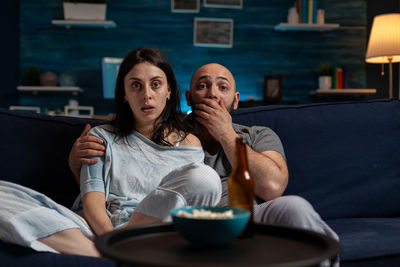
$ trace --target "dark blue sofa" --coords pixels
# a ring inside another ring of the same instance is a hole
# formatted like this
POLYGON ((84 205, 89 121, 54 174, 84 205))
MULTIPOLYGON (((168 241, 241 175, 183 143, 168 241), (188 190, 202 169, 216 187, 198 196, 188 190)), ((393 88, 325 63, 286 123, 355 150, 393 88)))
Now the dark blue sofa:
MULTIPOLYGON (((398 100, 383 99, 371 101, 314 104, 287 106, 266 106, 240 109, 233 114, 234 122, 247 125, 263 125, 274 129, 281 138, 285 149, 291 179, 285 194, 299 195, 309 200, 322 217, 340 236, 342 245, 341 266, 400 266, 400 104, 398 100)), ((69 150, 86 123, 99 124, 98 120, 48 116, 0 109, 0 119, 1 179, 12 181, 31 187, 46 194, 61 204, 70 206, 78 193, 78 187, 68 167, 67 161, 69 150)), ((0 242, 0 266, 27 266, 33 263, 43 266, 116 266, 111 260, 71 255, 63 255, 48 253, 39 253, 27 248, 0 242)))

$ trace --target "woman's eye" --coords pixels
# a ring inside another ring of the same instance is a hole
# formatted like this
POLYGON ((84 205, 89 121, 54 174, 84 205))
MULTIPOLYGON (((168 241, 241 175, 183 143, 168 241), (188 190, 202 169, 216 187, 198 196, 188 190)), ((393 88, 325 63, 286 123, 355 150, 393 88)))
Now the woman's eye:
POLYGON ((136 82, 135 81, 132 85, 132 88, 136 89, 140 89, 141 85, 140 87, 140 83, 136 82))
POLYGON ((154 83, 153 81, 153 87, 157 88, 161 86, 161 83, 159 81, 155 81, 154 83))

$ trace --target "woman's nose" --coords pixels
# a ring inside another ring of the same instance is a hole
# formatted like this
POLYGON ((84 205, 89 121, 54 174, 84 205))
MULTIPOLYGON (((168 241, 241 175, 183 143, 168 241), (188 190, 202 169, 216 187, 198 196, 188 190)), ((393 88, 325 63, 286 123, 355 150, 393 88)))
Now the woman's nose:
POLYGON ((144 89, 144 99, 146 100, 151 99, 151 90, 147 85, 144 89))

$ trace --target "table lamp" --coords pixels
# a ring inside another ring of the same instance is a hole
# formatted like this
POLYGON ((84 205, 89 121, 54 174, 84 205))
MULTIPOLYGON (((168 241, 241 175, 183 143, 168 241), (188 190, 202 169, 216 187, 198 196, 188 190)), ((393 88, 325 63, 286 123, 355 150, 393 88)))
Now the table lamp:
MULTIPOLYGON (((391 99, 393 96, 393 84, 392 63, 400 62, 400 13, 389 13, 375 16, 373 22, 368 44, 366 56, 366 63, 389 63, 389 79, 390 83, 389 96, 391 99)), ((400 86, 399 88, 399 99, 400 97, 400 86)))

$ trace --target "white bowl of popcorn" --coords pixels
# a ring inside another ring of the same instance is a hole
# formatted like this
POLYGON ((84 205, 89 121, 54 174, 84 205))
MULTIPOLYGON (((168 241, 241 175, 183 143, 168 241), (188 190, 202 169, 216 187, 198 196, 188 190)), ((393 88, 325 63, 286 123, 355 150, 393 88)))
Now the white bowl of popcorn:
POLYGON ((175 229, 188 241, 193 244, 203 246, 219 246, 228 244, 240 235, 246 227, 251 213, 248 210, 229 207, 216 207, 194 206, 189 206, 187 207, 173 209, 171 212, 175 229))

